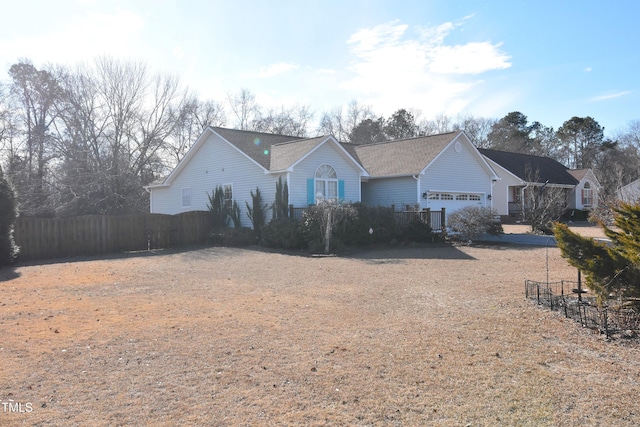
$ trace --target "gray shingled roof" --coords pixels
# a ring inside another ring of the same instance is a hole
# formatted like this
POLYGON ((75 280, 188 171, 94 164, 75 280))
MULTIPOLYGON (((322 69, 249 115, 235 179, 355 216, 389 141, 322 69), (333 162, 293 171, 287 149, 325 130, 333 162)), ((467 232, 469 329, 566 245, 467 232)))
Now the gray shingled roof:
POLYGON ((277 171, 286 169, 295 163, 323 141, 327 139, 327 135, 319 137, 301 140, 286 142, 272 145, 271 150, 271 156, 270 171, 277 171))
POLYGON ((414 175, 419 173, 450 143, 459 135, 460 131, 443 134, 406 139, 373 144, 360 145, 353 147, 360 162, 372 177, 394 176, 401 175, 414 175))
POLYGON ((266 169, 270 170, 271 156, 271 152, 273 145, 280 143, 302 139, 299 137, 294 136, 278 135, 258 132, 237 130, 217 127, 210 128, 235 146, 266 169))
POLYGON ((550 184, 571 185, 576 186, 578 182, 565 166, 555 160, 550 158, 488 149, 479 149, 480 153, 509 171, 524 181, 531 182, 544 183, 548 181, 550 184))
POLYGON ((582 180, 589 171, 589 169, 574 169, 572 170, 568 170, 569 173, 579 182, 582 180))

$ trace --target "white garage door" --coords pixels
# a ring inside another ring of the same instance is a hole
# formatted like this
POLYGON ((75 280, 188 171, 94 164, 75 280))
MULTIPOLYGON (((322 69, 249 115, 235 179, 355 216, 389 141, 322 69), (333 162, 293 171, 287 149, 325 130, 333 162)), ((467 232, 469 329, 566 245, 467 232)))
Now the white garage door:
POLYGON ((466 206, 472 205, 475 206, 485 206, 484 200, 485 195, 481 193, 471 193, 449 192, 429 192, 428 197, 428 204, 430 209, 434 210, 438 210, 444 207, 447 213, 452 213, 466 206))

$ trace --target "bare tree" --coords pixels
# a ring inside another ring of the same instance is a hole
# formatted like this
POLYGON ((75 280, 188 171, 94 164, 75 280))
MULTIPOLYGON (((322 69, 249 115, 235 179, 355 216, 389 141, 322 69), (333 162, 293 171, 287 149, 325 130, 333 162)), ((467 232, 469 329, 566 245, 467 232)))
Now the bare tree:
POLYGON ((346 112, 344 107, 338 107, 329 112, 325 112, 321 117, 320 123, 317 134, 328 134, 332 135, 341 141, 349 141, 354 128, 360 124, 363 120, 370 119, 375 119, 371 106, 359 104, 356 100, 352 100, 346 107, 346 112))
POLYGON ((250 130, 250 126, 259 116, 260 110, 255 98, 255 95, 247 89, 242 89, 238 94, 228 94, 227 99, 232 113, 236 120, 235 128, 242 130, 250 130))
POLYGON ((258 115, 250 125, 250 129, 256 131, 277 134, 303 137, 307 137, 307 126, 313 115, 308 106, 297 106, 288 110, 283 106, 279 109, 270 109, 265 112, 258 115))
POLYGON ((177 122, 176 118, 188 100, 187 93, 180 88, 178 79, 172 76, 151 75, 145 65, 139 62, 120 62, 107 57, 97 58, 93 68, 81 67, 66 74, 64 80, 64 105, 60 110, 65 129, 58 131, 60 136, 59 149, 64 159, 57 170, 57 182, 60 187, 61 208, 64 213, 121 213, 147 210, 147 195, 142 188, 167 170, 163 156, 168 141, 174 133, 177 122))
POLYGON ((47 215, 51 214, 50 192, 48 187, 46 174, 48 170, 48 165, 54 156, 51 143, 50 128, 57 116, 55 106, 61 90, 56 77, 48 70, 38 70, 29 60, 22 60, 10 67, 9 74, 12 80, 10 91, 12 106, 15 116, 15 143, 21 145, 20 149, 14 151, 8 165, 7 174, 17 189, 20 208, 22 213, 26 215, 47 215))
POLYGON ((197 98, 192 96, 185 100, 180 109, 176 111, 174 115, 175 125, 170 137, 165 142, 165 149, 167 160, 170 167, 178 163, 184 156, 198 137, 204 130, 208 126, 224 126, 226 121, 224 109, 222 105, 212 100, 201 102, 197 98))
POLYGON ((523 222, 530 225, 532 232, 536 233, 541 232, 550 233, 552 228, 552 223, 559 220, 569 206, 568 200, 569 190, 549 184, 548 179, 545 183, 540 181, 540 171, 527 169, 525 178, 527 182, 523 192, 523 197, 521 201, 521 209, 523 222))

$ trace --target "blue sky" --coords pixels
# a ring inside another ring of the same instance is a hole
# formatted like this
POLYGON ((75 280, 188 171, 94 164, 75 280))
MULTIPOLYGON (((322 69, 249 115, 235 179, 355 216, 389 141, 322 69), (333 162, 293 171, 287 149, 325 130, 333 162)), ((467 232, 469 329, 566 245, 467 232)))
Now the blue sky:
POLYGON ((640 32, 637 25, 640 3, 632 0, 607 2, 586 0, 578 1, 479 1, 325 0, 319 1, 243 0, 221 1, 158 0, 122 1, 80 0, 24 1, 2 5, 3 22, 0 28, 0 79, 7 80, 6 70, 21 58, 29 58, 37 67, 47 63, 75 65, 105 54, 117 58, 142 60, 155 72, 175 74, 201 98, 223 102, 228 94, 249 88, 262 106, 310 105, 319 119, 321 113, 357 100, 385 117, 401 107, 419 112, 424 120, 439 115, 471 114, 483 117, 499 118, 512 111, 521 111, 531 120, 556 128, 573 116, 593 116, 610 136, 633 120, 640 120, 640 32))

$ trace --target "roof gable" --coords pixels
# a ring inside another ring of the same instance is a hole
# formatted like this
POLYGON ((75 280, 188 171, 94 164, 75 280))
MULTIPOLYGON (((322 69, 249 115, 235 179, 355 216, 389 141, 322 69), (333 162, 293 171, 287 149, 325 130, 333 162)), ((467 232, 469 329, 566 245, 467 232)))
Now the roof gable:
POLYGON ((272 147, 276 144, 302 139, 299 137, 273 134, 216 127, 211 127, 215 132, 265 169, 271 169, 272 153, 272 147))
POLYGON ((461 132, 451 132, 437 135, 424 136, 401 140, 397 140, 373 144, 360 145, 352 147, 363 166, 371 176, 379 177, 407 175, 416 175, 421 173, 427 165, 437 157, 448 144, 450 144, 461 132))
POLYGON ((271 147, 271 157, 270 170, 275 171, 288 169, 328 139, 327 135, 319 137, 302 140, 287 142, 276 144, 271 147))
POLYGON ((479 149, 479 152, 525 182, 546 183, 562 185, 570 185, 575 186, 579 181, 569 172, 568 168, 555 160, 547 157, 536 156, 488 149, 479 149))

